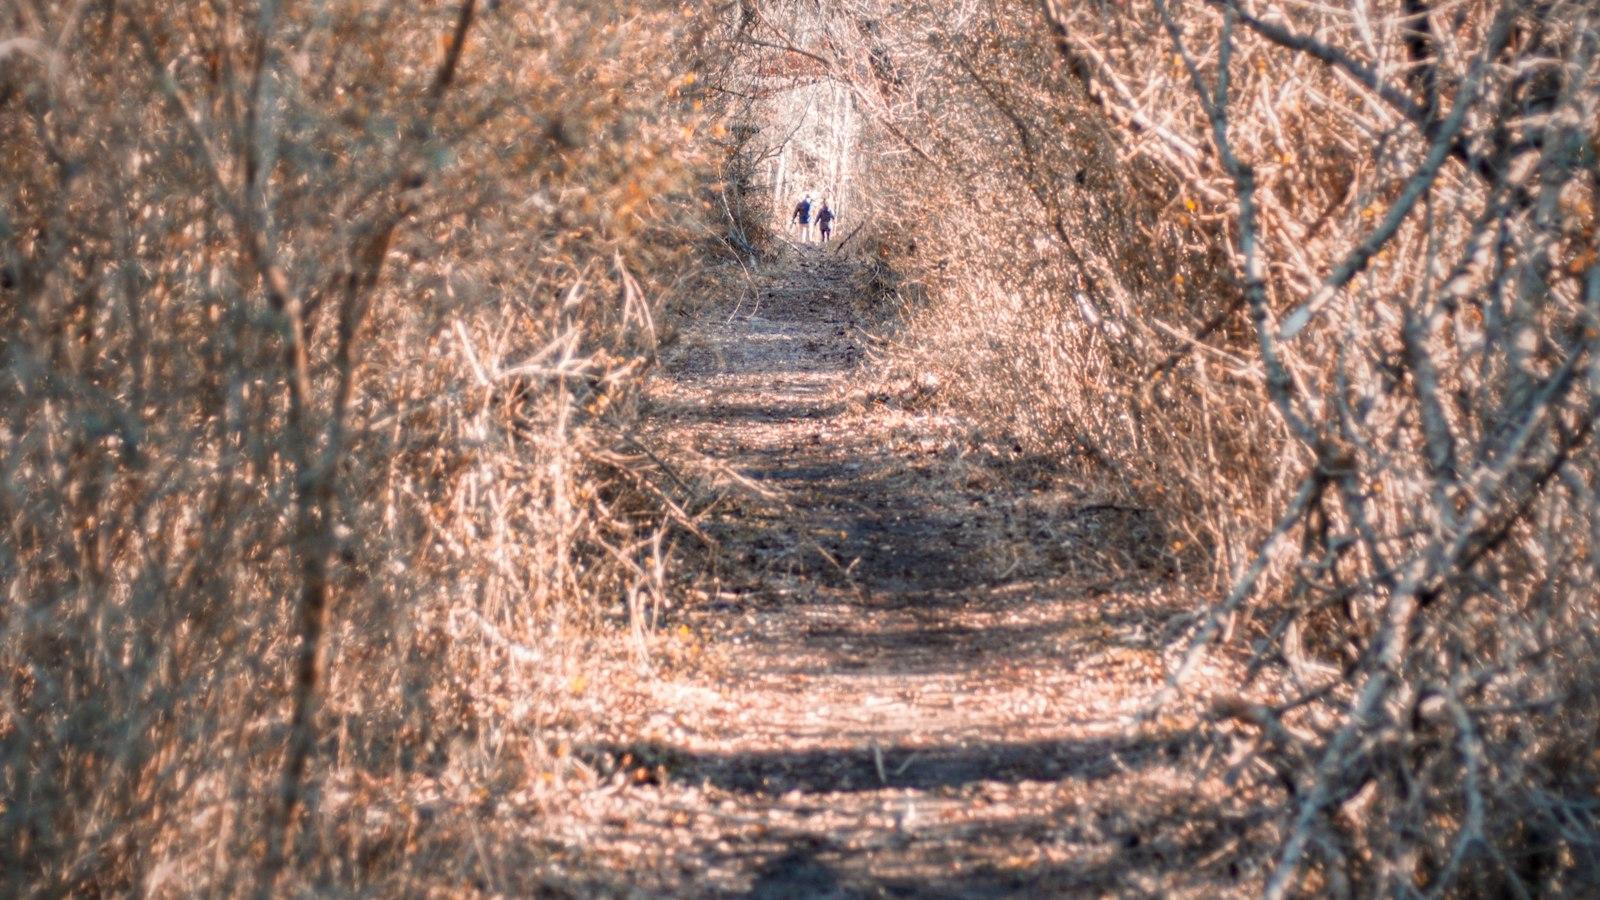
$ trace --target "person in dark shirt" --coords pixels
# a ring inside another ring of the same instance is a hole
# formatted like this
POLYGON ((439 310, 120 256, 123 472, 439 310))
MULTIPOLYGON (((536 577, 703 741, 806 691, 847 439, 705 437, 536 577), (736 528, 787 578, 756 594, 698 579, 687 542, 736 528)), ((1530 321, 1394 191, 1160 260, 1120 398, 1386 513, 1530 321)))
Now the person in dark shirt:
POLYGON ((791 218, 791 223, 800 225, 800 238, 807 243, 811 240, 811 221, 812 207, 811 196, 808 191, 796 206, 791 218))
POLYGON ((820 209, 816 216, 816 220, 822 243, 827 243, 831 235, 832 225, 836 218, 835 213, 831 210, 825 198, 821 202, 820 209))

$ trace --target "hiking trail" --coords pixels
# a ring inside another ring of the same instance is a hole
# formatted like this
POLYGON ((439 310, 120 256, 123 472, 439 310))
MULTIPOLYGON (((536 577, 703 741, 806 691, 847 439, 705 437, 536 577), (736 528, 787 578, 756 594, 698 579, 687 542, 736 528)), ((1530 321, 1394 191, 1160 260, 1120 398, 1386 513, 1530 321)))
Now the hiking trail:
POLYGON ((1256 818, 1244 801, 1197 788, 1193 774, 1208 745, 1190 728, 1133 718, 1163 676, 1161 630, 1182 607, 1165 576, 1156 516, 1109 501, 1010 445, 926 409, 924 383, 869 383, 873 337, 846 260, 804 247, 763 276, 754 297, 708 309, 689 325, 651 390, 652 443, 719 459, 753 485, 724 498, 703 526, 719 545, 714 585, 683 629, 705 639, 704 652, 650 686, 653 710, 636 739, 585 751, 617 766, 617 776, 564 844, 582 850, 584 871, 571 871, 575 893, 757 897, 990 896, 1072 892, 1214 895, 1246 878, 1236 852, 1256 818))

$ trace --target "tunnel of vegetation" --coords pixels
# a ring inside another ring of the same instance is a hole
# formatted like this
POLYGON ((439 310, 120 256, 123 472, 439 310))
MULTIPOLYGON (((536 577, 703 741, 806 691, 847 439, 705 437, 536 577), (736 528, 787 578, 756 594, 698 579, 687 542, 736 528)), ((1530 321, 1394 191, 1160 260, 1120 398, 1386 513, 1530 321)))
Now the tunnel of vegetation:
MULTIPOLYGON (((799 57, 848 87, 863 124, 855 217, 867 219, 869 252, 896 273, 905 324, 897 365, 942 376, 941 401, 1163 514, 1178 576, 1208 598, 1175 627, 1169 699, 1210 647, 1231 643, 1253 654, 1252 671, 1283 671, 1293 686, 1272 706, 1215 700, 1215 727, 1246 729, 1285 788, 1280 850, 1265 886, 1275 896, 1295 887, 1308 867, 1385 892, 1422 886, 1520 893, 1595 877, 1596 624, 1597 330, 1600 296, 1596 227, 1599 45, 1594 10, 1579 3, 1389 3, 1338 10, 1276 3, 1045 3, 745 4, 744 36, 757 60, 799 57)), ((781 107, 770 140, 795 116, 781 107)))
POLYGON ((638 440, 639 388, 680 309, 735 286, 781 249, 787 208, 806 189, 835 201, 844 245, 897 320, 886 366, 936 383, 939 406, 1162 519, 1169 573, 1197 599, 1168 629, 1170 676, 1151 708, 1195 700, 1188 677, 1208 654, 1237 653, 1280 688, 1270 704, 1209 692, 1201 703, 1210 731, 1280 792, 1264 891, 1572 893, 1600 878, 1600 608, 1600 458, 1593 433, 1600 402, 1600 15, 1570 0, 1388 0, 1339 8, 1265 0, 1141 0, 1126 4, 1009 0, 746 0, 725 4, 592 1, 178 4, 136 2, 15 3, 0 12, 0 674, 0 883, 10 892, 354 890, 391 893, 460 884, 480 835, 461 825, 355 843, 352 821, 417 801, 419 783, 501 791, 498 755, 560 717, 591 659, 644 647, 648 613, 679 601, 695 529, 682 480, 638 440))

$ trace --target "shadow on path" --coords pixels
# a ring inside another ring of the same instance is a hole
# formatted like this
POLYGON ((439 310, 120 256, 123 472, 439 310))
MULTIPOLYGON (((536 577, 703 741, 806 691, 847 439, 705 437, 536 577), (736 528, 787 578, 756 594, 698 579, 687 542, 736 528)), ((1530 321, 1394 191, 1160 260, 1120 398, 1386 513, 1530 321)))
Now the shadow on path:
POLYGON ((660 687, 659 735, 579 748, 575 757, 637 798, 593 852, 629 853, 643 893, 758 897, 999 896, 1094 892, 1208 896, 1249 890, 1259 849, 1260 799, 1196 794, 1194 777, 1216 748, 1199 732, 1135 723, 1133 715, 1161 680, 1164 631, 1190 608, 1172 585, 1169 539, 1156 512, 1117 503, 1062 474, 1054 461, 975 441, 959 424, 860 389, 863 315, 848 297, 849 264, 809 251, 769 276, 757 307, 715 311, 689 326, 651 400, 656 445, 712 454, 772 495, 726 494, 702 526, 717 546, 707 560, 709 602, 687 614, 694 631, 713 636, 707 660, 660 687))
POLYGON ((891 790, 925 791, 987 783, 1072 780, 1084 784, 1151 765, 1167 764, 1198 748, 1200 736, 1188 731, 1163 736, 1017 742, 975 741, 965 745, 892 745, 880 747, 811 748, 788 751, 701 753, 659 744, 605 745, 585 748, 579 753, 603 769, 624 758, 662 767, 668 778, 693 786, 710 785, 727 792, 777 797, 796 791, 806 794, 891 790))

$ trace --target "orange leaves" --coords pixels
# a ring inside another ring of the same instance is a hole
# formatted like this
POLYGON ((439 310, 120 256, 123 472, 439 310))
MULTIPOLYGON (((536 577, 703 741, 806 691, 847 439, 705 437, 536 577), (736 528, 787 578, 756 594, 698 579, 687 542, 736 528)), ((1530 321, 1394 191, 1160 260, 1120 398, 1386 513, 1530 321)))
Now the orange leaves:
POLYGON ((1597 263, 1597 251, 1593 246, 1574 253, 1567 261, 1566 270, 1569 275, 1576 276, 1582 275, 1597 263))

